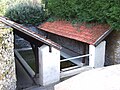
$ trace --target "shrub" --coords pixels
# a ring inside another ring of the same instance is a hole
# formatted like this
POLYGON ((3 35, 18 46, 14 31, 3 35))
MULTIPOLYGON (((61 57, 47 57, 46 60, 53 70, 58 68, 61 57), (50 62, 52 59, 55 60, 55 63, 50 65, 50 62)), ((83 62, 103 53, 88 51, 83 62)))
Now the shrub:
POLYGON ((48 10, 50 15, 61 19, 64 19, 72 21, 81 22, 93 22, 104 23, 108 23, 111 27, 116 29, 120 29, 120 1, 118 0, 48 0, 48 5, 47 3, 48 10))
POLYGON ((5 16, 6 16, 12 20, 22 24, 30 24, 35 25, 41 23, 45 18, 45 14, 40 4, 31 2, 30 1, 28 2, 22 2, 15 5, 9 8, 6 12, 5 16))

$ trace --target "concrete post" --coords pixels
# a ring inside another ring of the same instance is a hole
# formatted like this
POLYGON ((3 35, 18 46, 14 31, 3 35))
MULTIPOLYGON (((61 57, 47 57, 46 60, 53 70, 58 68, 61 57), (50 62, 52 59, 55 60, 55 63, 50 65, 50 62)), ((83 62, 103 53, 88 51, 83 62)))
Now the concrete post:
POLYGON ((99 67, 103 67, 104 66, 105 58, 105 51, 106 41, 102 41, 99 45, 95 47, 96 46, 90 45, 89 46, 89 54, 91 54, 89 58, 89 66, 97 68, 99 67))
POLYGON ((93 45, 89 45, 89 55, 90 53, 89 60, 89 66, 91 67, 95 67, 95 46, 93 45))
POLYGON ((40 47, 39 50, 39 81, 40 85, 45 86, 59 81, 60 79, 60 51, 52 47, 51 48, 51 52, 49 52, 49 48, 50 50, 49 46, 45 45, 44 45, 40 47))

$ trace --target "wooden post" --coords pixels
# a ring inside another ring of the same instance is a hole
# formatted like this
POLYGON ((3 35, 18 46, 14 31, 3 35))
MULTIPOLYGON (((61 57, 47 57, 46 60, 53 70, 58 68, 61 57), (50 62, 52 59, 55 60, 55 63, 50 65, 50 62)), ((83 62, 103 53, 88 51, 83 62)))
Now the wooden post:
POLYGON ((38 46, 31 43, 31 46, 34 53, 35 59, 35 77, 38 77, 39 71, 39 52, 38 48, 44 44, 41 42, 41 45, 38 46))

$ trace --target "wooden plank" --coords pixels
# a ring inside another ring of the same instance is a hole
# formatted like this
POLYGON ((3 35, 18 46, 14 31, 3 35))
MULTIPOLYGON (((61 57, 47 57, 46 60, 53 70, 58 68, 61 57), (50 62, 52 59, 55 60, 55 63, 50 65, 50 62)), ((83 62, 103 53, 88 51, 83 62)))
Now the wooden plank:
POLYGON ((75 69, 80 68, 80 66, 74 66, 70 67, 62 69, 60 70, 63 72, 75 69))
POLYGON ((21 51, 25 51, 32 50, 32 48, 19 48, 21 49, 16 49, 14 50, 21 51))
POLYGON ((29 76, 33 78, 35 75, 35 73, 32 69, 26 62, 18 52, 17 50, 14 50, 15 54, 15 56, 20 63, 28 74, 29 74, 29 76))

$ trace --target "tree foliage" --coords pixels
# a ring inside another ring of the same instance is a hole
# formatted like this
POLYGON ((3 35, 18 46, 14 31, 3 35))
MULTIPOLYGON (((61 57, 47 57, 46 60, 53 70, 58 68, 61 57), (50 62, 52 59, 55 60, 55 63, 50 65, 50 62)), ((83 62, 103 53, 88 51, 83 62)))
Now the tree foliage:
POLYGON ((21 2, 23 3, 19 3, 15 5, 8 9, 7 10, 5 16, 11 19, 12 20, 22 24, 30 24, 34 25, 39 24, 44 20, 45 14, 40 4, 29 2, 23 2, 25 3, 21 2))
POLYGON ((32 0, 0 0, 0 16, 5 16, 11 19, 12 20, 22 24, 31 24, 35 25, 40 23, 44 20, 45 16, 45 12, 44 12, 40 3, 38 3, 42 0, 36 0, 38 1, 32 0))

